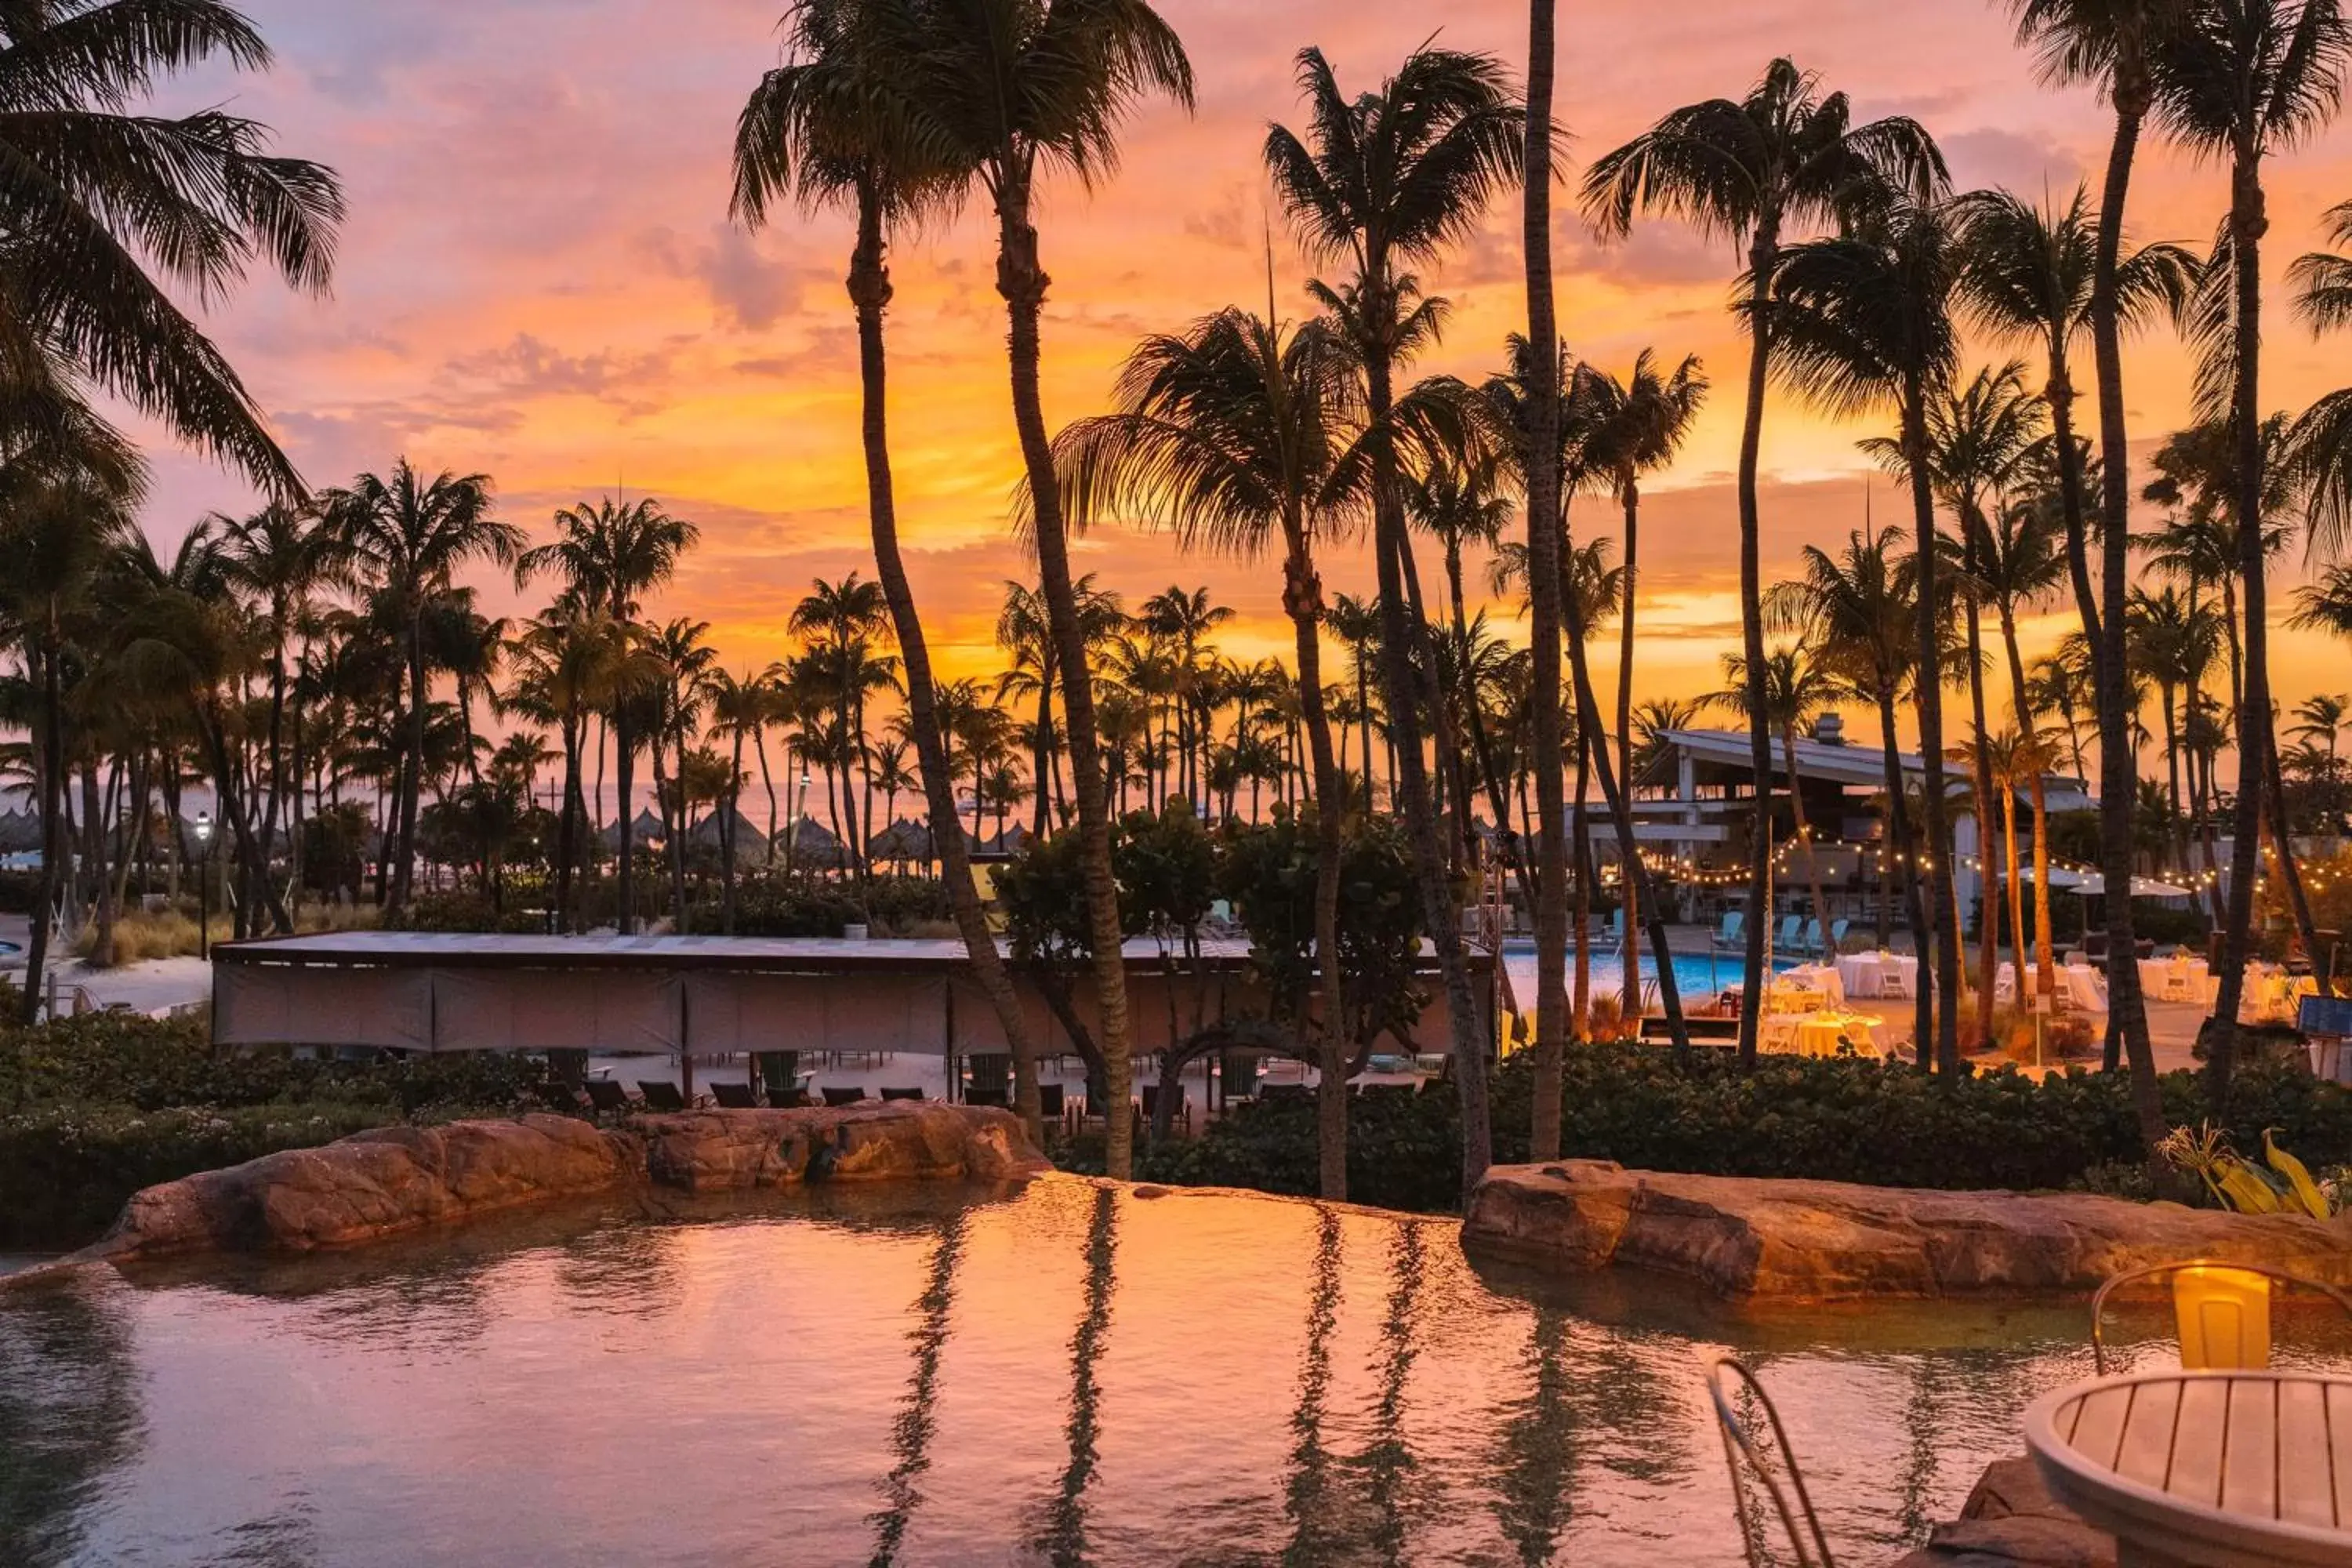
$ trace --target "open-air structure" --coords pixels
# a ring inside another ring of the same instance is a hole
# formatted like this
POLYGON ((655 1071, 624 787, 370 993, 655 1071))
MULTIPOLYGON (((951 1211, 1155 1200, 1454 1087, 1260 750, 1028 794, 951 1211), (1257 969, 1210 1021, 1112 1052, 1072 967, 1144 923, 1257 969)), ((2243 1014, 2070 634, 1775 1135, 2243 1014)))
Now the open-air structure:
MULTIPOLYGON (((647 1054, 676 1058, 689 1079, 692 1063, 776 1052, 910 1052, 958 1059, 1008 1051, 999 1017, 974 980, 961 941, 651 935, 551 936, 344 931, 223 943, 214 949, 213 1037, 218 1045, 382 1048, 408 1051, 502 1050, 647 1054)), ((1265 1041, 1265 1032, 1218 1028, 1265 1016, 1267 998, 1250 964, 1246 940, 1202 940, 1194 958, 1143 938, 1125 945, 1133 1051, 1188 1056, 1265 1041)), ((1032 971, 1012 966, 1033 1035, 1048 1053, 1074 1053, 1076 1045, 1032 971)), ((1449 1033, 1431 964, 1428 1009, 1398 1050, 1444 1050, 1449 1033)), ((1482 1024, 1491 1043, 1497 1025, 1491 954, 1474 957, 1482 1024)), ((1068 1010, 1083 1029, 1095 1030, 1098 1016, 1087 983, 1073 982, 1068 1010)))

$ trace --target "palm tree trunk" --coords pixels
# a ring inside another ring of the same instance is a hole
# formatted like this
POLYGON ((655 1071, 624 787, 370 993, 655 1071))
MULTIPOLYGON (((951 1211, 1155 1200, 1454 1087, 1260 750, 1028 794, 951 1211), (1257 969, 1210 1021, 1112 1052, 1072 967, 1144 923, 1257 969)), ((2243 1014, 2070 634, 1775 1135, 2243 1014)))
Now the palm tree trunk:
POLYGON ((1806 856, 1809 890, 1812 900, 1813 918, 1822 927, 1824 963, 1832 961, 1830 941, 1830 925, 1819 866, 1799 784, 1795 747, 1797 740, 1795 726, 1784 725, 1781 737, 1785 769, 1790 781, 1793 821, 1799 847, 1806 856))
POLYGON ((1068 560, 1066 532, 1039 384, 1041 305, 1050 281, 1039 264, 1036 231, 1029 220, 1029 187, 1018 179, 999 188, 999 289, 1007 302, 1009 327, 1008 356, 1014 419, 1030 485, 1034 542, 1056 654, 1062 667, 1064 707, 1072 766, 1099 1020, 1099 1040, 1108 1082, 1106 1173, 1125 1180, 1132 1172, 1130 1029, 1117 888, 1110 858, 1108 805, 1099 752, 1092 681, 1068 560))
MULTIPOLYGON (((1936 517, 1927 463, 1922 390, 1914 380, 1902 401, 1905 440, 1914 505, 1918 570, 1918 671, 1916 681, 1926 791, 1923 807, 1925 845, 1922 863, 1914 869, 1927 882, 1928 906, 1934 907, 1946 889, 1953 887, 1950 841, 1947 832, 1942 723, 1939 602, 1936 578, 1936 517)), ((1961 994, 1959 934, 1956 921, 1941 924, 1937 935, 1933 978, 1924 955, 1919 973, 1923 1010, 1936 1023, 1935 1058, 1939 1073, 1956 1082, 1959 1069, 1958 1005, 1961 994), (1933 993, 1940 983, 1945 1004, 1934 1007, 1933 993)))
POLYGON ((397 829, 398 860, 394 868, 388 906, 394 913, 404 910, 409 900, 416 844, 416 822, 424 767, 428 683, 425 672, 420 626, 413 615, 408 630, 408 653, 410 697, 407 744, 402 780, 397 829))
MULTIPOLYGON (((2051 926, 2051 893, 2049 882, 2048 825, 2044 775, 2046 771, 2017 637, 2013 607, 2004 603, 2000 614, 2000 625, 2012 687, 2012 700, 2019 736, 2032 746, 2028 773, 2032 827, 2032 849, 2034 870, 2034 927, 2037 988, 2046 999, 2055 994, 2053 941, 2051 926)), ((2013 937, 2021 959, 2024 939, 2021 930, 2013 937)))
POLYGON ((2070 578, 2081 622, 2096 662, 2101 646, 2101 616, 2097 594, 2089 568, 2084 474, 2073 424, 2074 392, 2070 382, 2063 335, 2053 339, 2051 348, 2046 398, 2052 412, 2053 438, 2057 447, 2059 488, 2070 578))
MULTIPOLYGON (((1423 759, 1420 710, 1425 700, 1433 717, 1440 705, 1418 689, 1433 671, 1416 671, 1412 656, 1415 641, 1405 583, 1405 561, 1412 546, 1400 495, 1397 454, 1384 443, 1375 452, 1373 483, 1375 551, 1381 614, 1381 677, 1393 755, 1392 793, 1402 795, 1407 832, 1422 891, 1424 926, 1435 948, 1446 1005, 1462 1118, 1462 1193, 1465 1200, 1492 1161, 1487 1079, 1489 1042, 1478 1026, 1463 946, 1458 910, 1423 759)), ((1391 363, 1382 355, 1373 354, 1367 364, 1368 417, 1376 426, 1387 420, 1392 407, 1391 363)))
POLYGON ((579 721, 567 714, 561 724, 564 758, 564 769, 559 821, 554 919, 557 934, 569 933, 572 921, 572 898, 577 840, 575 805, 579 785, 580 760, 579 721))
POLYGON ((2260 244, 2265 224, 2257 151, 2242 143, 2233 160, 2231 216, 2236 305, 2231 434, 2235 460, 2238 569, 2243 598, 2243 686, 2237 714, 2240 768, 2221 979, 2216 1005, 2203 1030, 2208 1055, 2208 1099, 2218 1113, 2226 1115, 2238 1034, 2238 1013, 2252 936, 2252 897, 2259 862, 2265 767, 2272 727, 2267 662, 2265 557, 2263 535, 2263 457, 2259 405, 2260 244))
POLYGON ((1739 555, 1743 651, 1754 792, 1743 968, 1743 986, 1737 1053, 1743 1068, 1754 1067, 1765 991, 1764 946, 1773 912, 1768 905, 1772 847, 1769 782, 1771 768, 1764 635, 1761 616, 1760 524, 1758 478, 1770 342, 1770 289, 1777 261, 1777 216, 1759 224, 1750 249, 1750 360, 1737 483, 1740 526, 1739 555))
POLYGON ((1559 1158, 1562 1133, 1569 921, 1567 816, 1562 793, 1561 620, 1563 526, 1559 455, 1561 395, 1550 227, 1552 105, 1556 75, 1556 0, 1531 0, 1522 228, 1532 377, 1526 475, 1531 655, 1530 714, 1538 816, 1535 888, 1537 993, 1530 1153, 1537 1162, 1559 1158))
MULTIPOLYGON (((26 978, 19 1004, 19 1021, 28 1026, 37 1020, 42 1002, 42 988, 58 882, 58 869, 65 842, 60 830, 60 771, 65 754, 59 654, 55 645, 37 650, 40 668, 42 727, 37 752, 42 855, 28 935, 26 978)), ((17 1093, 21 1100, 26 1076, 19 1074, 17 1093)), ((30 1046, 19 1044, 20 1060, 30 1046)))
POLYGON ((1933 1037, 1930 965, 1932 932, 1928 916, 1929 906, 1917 872, 1917 847, 1908 817, 1896 723, 1895 686, 1882 681, 1877 696, 1882 738, 1882 755, 1888 805, 1885 828, 1886 874, 1892 876, 1896 866, 1906 865, 1911 868, 1903 878, 1906 918, 1912 930, 1920 983, 1915 986, 1915 1049, 1918 1064, 1925 1068, 1932 1062, 1933 1037))
POLYGON ((1321 689, 1319 654, 1320 586, 1308 556, 1303 531, 1295 530, 1286 574, 1286 606, 1294 620, 1301 710, 1313 762, 1318 804, 1316 814, 1317 855, 1313 915, 1318 979, 1323 1015, 1318 1043, 1318 1190, 1327 1201, 1344 1201, 1347 1195, 1348 1068, 1353 1046, 1339 955, 1339 900, 1343 853, 1343 805, 1337 785, 1338 766, 1321 689))
POLYGON ((617 825, 616 877, 616 931, 625 936, 635 930, 634 919, 633 814, 628 810, 634 788, 634 749, 625 698, 616 703, 609 726, 614 743, 615 780, 618 795, 615 819, 617 825))
POLYGON ((2105 898, 2109 1011, 2105 1066, 2112 1071, 2127 1056, 2136 1120, 2151 1160, 2166 1130, 2138 973, 2129 888, 2133 866, 2132 816, 2137 767, 2130 735, 2125 640, 2129 566, 2129 458, 2121 361, 2118 281, 2122 227, 2138 133, 2149 98, 2145 62, 2128 37, 2111 77, 2116 125, 2105 176, 2098 220, 2091 313, 2099 410, 2104 521, 2101 633, 2093 668, 2100 741, 2102 868, 2106 887, 2125 889, 2125 896, 2105 898))
POLYGON ((1036 1079, 1037 1045, 982 906, 957 807, 925 631, 914 600, 898 542, 887 437, 887 373, 882 319, 891 295, 877 192, 869 182, 861 184, 856 240, 848 288, 857 321, 861 378, 861 434, 869 497, 869 521, 877 570, 900 650, 907 693, 908 727, 924 787, 933 856, 938 859, 972 977, 995 1013, 1014 1067, 1016 1109, 1034 1142, 1043 1138, 1036 1079))
MULTIPOLYGON (((1978 838, 1978 945, 1979 949, 1978 1037, 1982 1047, 1992 1039, 1998 945, 1998 902, 1991 878, 1992 786, 1982 665, 1980 608, 1971 592, 1967 618, 1969 693, 1974 731, 1971 747, 1978 838)), ((2015 933, 2021 983, 2022 978, 2022 938, 2015 933)), ((1968 556, 1971 571, 1978 565, 1972 535, 1968 556)), ((1948 872, 1957 887, 1958 867, 1955 864, 1948 872)), ((1962 527, 1969 525, 1964 514, 1962 527)))

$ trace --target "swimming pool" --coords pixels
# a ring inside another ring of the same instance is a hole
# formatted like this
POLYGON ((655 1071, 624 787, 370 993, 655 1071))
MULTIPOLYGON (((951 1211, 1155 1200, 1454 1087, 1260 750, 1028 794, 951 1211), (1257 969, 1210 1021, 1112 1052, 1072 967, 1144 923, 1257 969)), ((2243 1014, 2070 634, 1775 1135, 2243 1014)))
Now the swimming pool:
POLYGON ((1607 1280, 1575 1289, 1465 1259, 1451 1223, 1233 1194, 1143 1195, 1055 1176, 1006 1197, 948 1189, 833 1190, 748 1202, 657 1199, 550 1212, 355 1252, 276 1262, 216 1259, 0 1297, 0 1552, 8 1563, 1578 1563, 1579 1567, 1737 1561, 1727 1484, 1698 1379, 1706 1356, 1729 1347, 1752 1359, 1780 1400, 1840 1551, 1869 1562, 1954 1513, 1988 1459, 2016 1449, 2019 1412, 2039 1390, 2089 1373, 2080 1307, 1829 1310, 1750 1321, 1700 1304, 1685 1287, 1607 1280))
MULTIPOLYGON (((1710 997, 1740 980, 1742 962, 1739 953, 1674 953, 1674 973, 1678 992, 1685 1000, 1710 997)), ((1514 994, 1523 1006, 1532 1010, 1536 980, 1533 942, 1515 939, 1505 942, 1502 957, 1514 994)), ((1592 993, 1622 993, 1623 986, 1622 958, 1614 952, 1590 959, 1592 993)), ((1654 957, 1645 952, 1640 955, 1640 973, 1645 982, 1654 982, 1657 972, 1654 957)), ((1776 971, 1793 967, 1798 960, 1777 956, 1773 966, 1776 971)), ((1571 954, 1570 984, 1574 981, 1571 954)))

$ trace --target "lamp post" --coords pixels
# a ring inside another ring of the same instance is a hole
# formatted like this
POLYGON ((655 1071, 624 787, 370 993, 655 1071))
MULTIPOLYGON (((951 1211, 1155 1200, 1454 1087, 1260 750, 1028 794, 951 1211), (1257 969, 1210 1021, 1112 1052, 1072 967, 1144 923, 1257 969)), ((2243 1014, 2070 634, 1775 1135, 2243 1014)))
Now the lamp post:
POLYGON ((215 824, 209 812, 199 812, 194 829, 200 852, 197 869, 200 896, 199 957, 208 960, 209 892, 210 843, 215 824))

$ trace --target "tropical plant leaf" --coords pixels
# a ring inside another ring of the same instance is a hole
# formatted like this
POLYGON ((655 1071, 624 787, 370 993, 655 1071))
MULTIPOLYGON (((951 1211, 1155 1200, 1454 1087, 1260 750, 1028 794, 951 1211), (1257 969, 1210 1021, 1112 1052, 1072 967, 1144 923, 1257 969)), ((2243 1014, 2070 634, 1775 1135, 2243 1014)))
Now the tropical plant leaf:
POLYGON ((2270 1166, 2285 1180, 2289 1194, 2301 1208, 2314 1217, 2324 1220, 2331 1218, 2331 1208, 2326 1196, 2304 1163, 2291 1152, 2278 1147, 2273 1139, 2274 1129, 2264 1129, 2263 1139, 2265 1158, 2270 1166))

